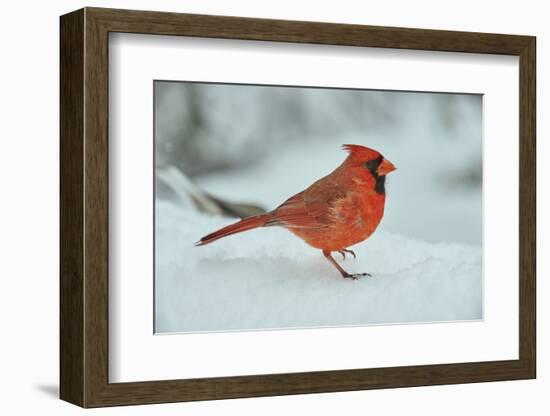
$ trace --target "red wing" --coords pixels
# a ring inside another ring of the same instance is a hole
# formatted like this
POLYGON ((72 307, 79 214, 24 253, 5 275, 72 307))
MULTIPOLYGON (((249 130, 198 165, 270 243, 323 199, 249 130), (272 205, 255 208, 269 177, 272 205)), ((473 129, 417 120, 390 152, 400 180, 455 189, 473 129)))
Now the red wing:
POLYGON ((346 191, 338 184, 324 178, 314 184, 309 188, 302 192, 293 196, 286 201, 274 211, 274 220, 289 228, 321 228, 329 226, 333 222, 331 219, 331 208, 333 208, 337 201, 346 197, 346 191))

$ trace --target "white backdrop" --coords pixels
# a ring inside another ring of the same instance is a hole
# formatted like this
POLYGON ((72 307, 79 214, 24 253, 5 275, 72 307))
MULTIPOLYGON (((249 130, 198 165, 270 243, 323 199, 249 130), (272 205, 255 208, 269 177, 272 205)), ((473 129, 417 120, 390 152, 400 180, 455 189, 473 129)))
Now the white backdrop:
MULTIPOLYGON (((542 141, 544 104, 550 94, 543 76, 545 61, 550 54, 550 32, 545 17, 544 2, 524 1, 507 7, 501 2, 464 1, 443 4, 435 1, 392 1, 371 3, 342 0, 338 2, 314 3, 287 1, 254 2, 250 0, 213 1, 97 1, 89 2, 58 0, 50 2, 32 2, 8 3, 3 8, 2 37, 3 60, 2 65, 2 142, 7 145, 0 154, 1 184, 3 192, 2 214, 0 218, 2 258, 1 266, 2 296, 0 304, 4 332, 0 358, 2 397, 0 408, 5 414, 21 414, 39 411, 43 414, 78 414, 81 410, 56 399, 58 382, 58 67, 58 15, 85 5, 278 18, 525 34, 538 35, 538 101, 539 173, 547 175, 548 170, 539 168, 549 161, 548 146, 542 141)), ((260 414, 300 413, 333 414, 337 412, 364 414, 366 408, 372 413, 439 415, 496 413, 501 414, 544 414, 549 406, 548 395, 550 366, 543 353, 546 335, 541 329, 548 312, 543 303, 548 296, 542 277, 542 269, 539 264, 539 379, 535 381, 508 382, 406 389, 149 406, 88 411, 89 414, 260 414)), ((548 234, 548 225, 539 219, 539 260, 542 260, 542 233, 548 234)), ((539 214, 543 212, 542 185, 544 178, 539 177, 539 214)))

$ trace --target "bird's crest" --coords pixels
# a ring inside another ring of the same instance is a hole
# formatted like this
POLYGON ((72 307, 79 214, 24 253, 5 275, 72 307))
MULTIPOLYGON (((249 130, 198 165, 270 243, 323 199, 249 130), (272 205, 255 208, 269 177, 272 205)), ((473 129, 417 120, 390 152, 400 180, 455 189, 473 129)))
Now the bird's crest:
POLYGON ((344 150, 348 151, 351 156, 357 156, 365 160, 369 160, 378 158, 381 154, 379 152, 373 149, 369 148, 365 146, 353 144, 345 144, 341 146, 344 150))

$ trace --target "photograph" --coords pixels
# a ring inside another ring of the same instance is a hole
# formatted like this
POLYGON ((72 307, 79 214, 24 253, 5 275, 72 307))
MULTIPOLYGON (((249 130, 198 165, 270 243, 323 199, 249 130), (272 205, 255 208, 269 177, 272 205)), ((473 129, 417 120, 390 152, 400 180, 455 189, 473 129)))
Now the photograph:
POLYGON ((479 94, 373 90, 291 85, 260 85, 154 80, 154 333, 163 334, 455 322, 483 320, 483 96, 479 94))

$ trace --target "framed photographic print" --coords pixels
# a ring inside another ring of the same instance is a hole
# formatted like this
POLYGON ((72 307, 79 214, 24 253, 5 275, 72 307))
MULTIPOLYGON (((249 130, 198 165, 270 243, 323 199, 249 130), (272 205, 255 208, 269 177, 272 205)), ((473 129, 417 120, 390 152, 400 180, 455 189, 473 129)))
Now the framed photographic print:
POLYGON ((536 378, 535 293, 535 106, 535 37, 92 8, 86 8, 61 16, 61 150, 60 397, 74 404, 90 407, 404 387, 536 378))

